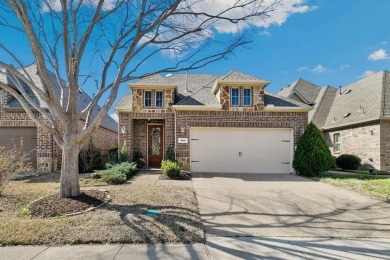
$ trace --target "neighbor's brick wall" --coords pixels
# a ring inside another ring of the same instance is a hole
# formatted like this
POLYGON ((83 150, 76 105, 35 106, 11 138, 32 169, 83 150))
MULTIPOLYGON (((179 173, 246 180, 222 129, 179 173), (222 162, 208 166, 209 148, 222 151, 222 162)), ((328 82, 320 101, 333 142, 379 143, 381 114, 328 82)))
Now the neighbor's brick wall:
POLYGON ((294 144, 297 145, 300 137, 299 132, 307 126, 308 121, 307 112, 276 112, 244 111, 177 111, 177 138, 188 138, 188 144, 177 144, 177 157, 182 159, 190 156, 190 131, 188 130, 181 134, 181 126, 196 127, 231 127, 254 128, 292 128, 294 133, 294 144))
POLYGON ((380 131, 381 129, 380 135, 381 139, 380 144, 380 155, 381 161, 380 166, 380 170, 386 171, 390 171, 390 121, 381 121, 380 124, 380 131))
POLYGON ((337 157, 341 154, 353 154, 357 156, 362 159, 362 164, 366 163, 372 165, 377 169, 381 169, 380 142, 381 131, 379 123, 370 123, 372 124, 363 125, 350 128, 331 131, 327 131, 323 132, 325 140, 329 147, 332 154, 337 157), (338 133, 340 134, 340 153, 334 153, 334 134, 338 133))

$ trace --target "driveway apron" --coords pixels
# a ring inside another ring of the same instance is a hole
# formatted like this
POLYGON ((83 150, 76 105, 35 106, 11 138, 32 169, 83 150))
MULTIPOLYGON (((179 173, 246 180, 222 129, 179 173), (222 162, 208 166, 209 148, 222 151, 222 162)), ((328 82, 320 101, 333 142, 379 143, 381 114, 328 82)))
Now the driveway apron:
POLYGON ((340 238, 390 238, 390 204, 376 200, 354 192, 294 175, 286 174, 199 174, 193 173, 193 185, 199 204, 201 216, 205 226, 206 236, 241 237, 249 236, 266 237, 317 237, 340 238))

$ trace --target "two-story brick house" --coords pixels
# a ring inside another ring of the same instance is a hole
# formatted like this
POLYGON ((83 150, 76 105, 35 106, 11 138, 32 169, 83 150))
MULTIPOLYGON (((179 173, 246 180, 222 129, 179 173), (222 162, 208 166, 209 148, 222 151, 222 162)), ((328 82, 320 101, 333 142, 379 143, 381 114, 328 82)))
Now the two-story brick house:
POLYGON ((381 71, 374 74, 342 87, 336 88, 329 86, 320 87, 305 80, 300 79, 282 89, 278 94, 287 98, 291 98, 314 107, 309 113, 309 121, 312 121, 322 132, 326 142, 334 156, 338 156, 341 154, 354 154, 361 158, 363 163, 368 168, 374 167, 376 169, 384 171, 390 171, 390 72, 386 71, 381 71))
POLYGON ((123 96, 115 108, 119 116, 119 144, 126 142, 129 148, 130 158, 136 153, 141 153, 146 160, 148 166, 159 166, 164 157, 165 150, 170 146, 175 148, 176 159, 183 168, 195 172, 236 172, 259 173, 289 173, 293 171, 292 166, 293 152, 301 134, 308 122, 308 112, 312 107, 291 99, 281 97, 268 93, 264 89, 270 82, 236 71, 232 71, 225 75, 218 76, 207 74, 177 74, 164 77, 157 75, 129 84, 132 92, 123 96))
MULTIPOLYGON (((4 90, 0 88, 0 145, 8 149, 12 149, 15 145, 18 146, 22 142, 23 144, 22 149, 28 153, 33 167, 40 172, 45 172, 58 171, 61 166, 61 150, 55 141, 52 135, 36 125, 29 117, 19 102, 11 95, 4 90)), ((118 135, 118 123, 107 114, 103 119, 99 127, 92 135, 92 140, 95 146, 103 150, 108 150, 117 147, 118 135)), ((42 84, 37 72, 37 68, 36 64, 32 64, 24 68, 37 87, 42 88, 42 84)), ((78 106, 80 110, 86 107, 91 101, 91 97, 80 88, 78 98, 78 106)), ((47 104, 37 95, 26 86, 25 90, 33 100, 43 108, 48 109, 47 104)), ((0 74, 0 81, 3 83, 15 88, 14 84, 6 70, 3 70, 0 74)), ((51 75, 58 94, 61 88, 56 82, 57 80, 53 72, 51 75)), ((44 120, 37 110, 35 113, 44 120)), ((80 119, 80 128, 84 120, 80 119)), ((21 69, 19 70, 24 73, 21 69)))

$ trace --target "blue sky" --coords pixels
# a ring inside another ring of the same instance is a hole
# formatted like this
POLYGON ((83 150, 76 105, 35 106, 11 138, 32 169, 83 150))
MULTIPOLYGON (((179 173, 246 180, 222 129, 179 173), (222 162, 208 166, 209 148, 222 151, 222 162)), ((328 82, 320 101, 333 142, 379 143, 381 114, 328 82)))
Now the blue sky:
POLYGON ((202 72, 225 73, 232 69, 236 69, 272 81, 267 90, 271 92, 278 92, 282 87, 287 85, 299 78, 303 78, 321 86, 328 84, 336 87, 346 85, 360 79, 365 74, 377 71, 390 69, 390 1, 380 0, 345 0, 339 1, 321 0, 319 1, 307 1, 306 4, 315 7, 306 12, 293 14, 287 18, 286 22, 279 26, 271 26, 255 36, 254 41, 250 49, 243 49, 229 60, 208 67, 201 70, 202 72))
MULTIPOLYGON (((259 28, 259 32, 253 34, 253 42, 249 48, 243 48, 237 51, 228 59, 207 66, 191 73, 225 74, 234 69, 271 81, 266 90, 276 93, 283 87, 291 83, 299 78, 303 78, 321 86, 328 84, 335 87, 347 85, 371 73, 382 70, 390 70, 390 1, 381 0, 286 0, 292 5, 281 13, 276 13, 265 26, 259 28)), ((19 36, 2 31, 3 36, 0 42, 12 44, 18 54, 24 58, 25 65, 32 62, 26 43, 22 42, 19 36)), ((144 67, 143 72, 153 68, 153 63, 166 61, 170 57, 162 56, 144 67)), ((119 97, 129 92, 129 88, 123 83, 118 93, 119 97)), ((87 93, 91 94, 96 91, 95 87, 84 87, 87 93)), ((224 0, 216 0, 223 4, 224 0)), ((115 112, 111 108, 111 113, 115 112)))

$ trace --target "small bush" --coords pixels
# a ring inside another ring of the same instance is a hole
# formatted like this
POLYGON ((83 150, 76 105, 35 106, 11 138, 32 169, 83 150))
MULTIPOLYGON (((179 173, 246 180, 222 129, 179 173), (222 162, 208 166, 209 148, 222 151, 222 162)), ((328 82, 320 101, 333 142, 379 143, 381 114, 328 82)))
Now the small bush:
POLYGON ((165 160, 171 161, 175 161, 175 154, 173 146, 170 146, 166 149, 165 154, 165 160))
POLYGON ((170 161, 166 160, 165 160, 160 164, 162 165, 161 170, 162 168, 162 174, 163 174, 171 178, 174 178, 179 176, 181 169, 181 167, 175 162, 170 161))
POLYGON ((327 145, 318 128, 312 123, 310 123, 301 137, 294 155, 293 166, 295 170, 299 172, 299 174, 306 176, 316 176, 323 172, 327 171, 334 164, 334 160, 327 145))
POLYGON ((97 173, 101 178, 104 181, 111 184, 121 184, 125 182, 126 182, 127 179, 126 174, 125 174, 114 168, 111 168, 111 169, 99 171, 97 173))
POLYGON ((28 173, 34 170, 29 162, 28 154, 22 152, 22 144, 19 148, 15 146, 12 150, 6 150, 5 147, 0 147, 0 195, 11 180, 14 177, 19 173, 22 172, 28 173))
POLYGON ((122 146, 119 152, 119 162, 128 162, 129 160, 128 152, 128 148, 126 142, 127 141, 124 141, 122 146))
POLYGON ((345 170, 357 170, 361 163, 361 159, 355 155, 349 154, 344 154, 337 157, 336 162, 337 166, 345 170))
POLYGON ((104 181, 111 184, 121 184, 134 175, 135 173, 136 164, 135 163, 123 162, 124 163, 116 164, 106 164, 107 169, 102 171, 98 171, 96 174, 104 181))
POLYGON ((111 169, 113 169, 117 170, 122 173, 126 175, 127 178, 129 178, 133 176, 135 172, 136 167, 136 163, 122 162, 124 163, 114 165, 111 169))
POLYGON ((100 150, 95 147, 92 141, 92 139, 91 138, 88 142, 87 149, 85 150, 81 150, 79 154, 79 171, 83 173, 88 172, 90 172, 94 170, 98 170, 103 168, 101 154, 100 150))

